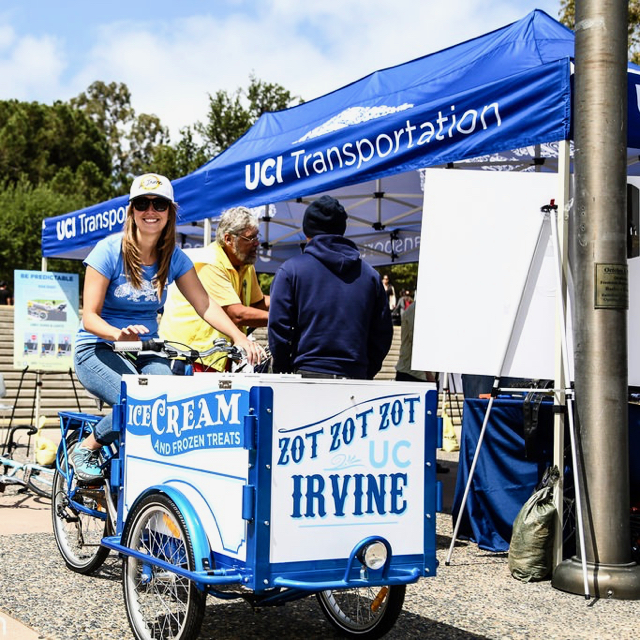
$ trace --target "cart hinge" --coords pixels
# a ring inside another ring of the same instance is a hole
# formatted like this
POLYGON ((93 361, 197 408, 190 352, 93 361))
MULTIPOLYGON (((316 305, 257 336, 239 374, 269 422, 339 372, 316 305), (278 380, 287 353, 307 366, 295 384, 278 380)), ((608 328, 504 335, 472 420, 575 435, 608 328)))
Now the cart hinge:
POLYGON ((122 466, 120 458, 113 458, 110 462, 110 479, 112 488, 119 488, 122 484, 122 466))
POLYGON ((441 415, 437 419, 436 447, 437 449, 441 449, 443 445, 444 423, 444 419, 441 415))
POLYGON ((249 521, 254 521, 255 499, 255 487, 252 485, 244 485, 242 491, 242 519, 249 521))
POLYGON ((244 448, 248 450, 256 450, 257 430, 257 416, 254 414, 249 414, 244 416, 244 448))

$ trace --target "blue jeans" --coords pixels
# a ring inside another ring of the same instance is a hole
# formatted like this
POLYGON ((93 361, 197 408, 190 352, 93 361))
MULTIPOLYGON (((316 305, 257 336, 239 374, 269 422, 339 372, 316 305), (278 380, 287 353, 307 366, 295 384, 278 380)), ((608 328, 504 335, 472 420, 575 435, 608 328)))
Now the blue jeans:
MULTIPOLYGON (((114 352, 110 345, 102 342, 91 344, 81 345, 76 348, 74 356, 75 373, 83 386, 92 394, 110 406, 119 402, 121 386, 121 377, 125 374, 164 375, 171 375, 170 360, 153 354, 138 356, 135 361, 129 359, 119 353, 114 352)), ((112 429, 112 414, 108 413, 94 426, 94 435, 99 444, 106 445, 117 440, 119 434, 112 429)))

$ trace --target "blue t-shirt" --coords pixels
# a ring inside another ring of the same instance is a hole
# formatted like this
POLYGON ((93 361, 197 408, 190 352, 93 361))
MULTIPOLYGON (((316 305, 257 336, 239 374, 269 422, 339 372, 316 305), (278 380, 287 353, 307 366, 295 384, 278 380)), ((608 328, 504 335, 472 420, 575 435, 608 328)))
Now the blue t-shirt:
MULTIPOLYGON (((109 283, 101 313, 101 317, 112 326, 123 328, 131 324, 141 324, 149 328, 149 333, 144 335, 144 339, 158 338, 157 314, 164 304, 167 296, 167 286, 193 268, 192 262, 180 248, 176 247, 172 256, 168 277, 161 299, 158 299, 157 290, 152 281, 157 271, 157 264, 142 267, 142 288, 134 289, 125 276, 121 246, 123 234, 118 232, 99 241, 84 261, 85 266, 91 266, 108 279, 109 283)), ((111 342, 98 337, 84 329, 82 323, 75 340, 77 345, 100 342, 111 342)))

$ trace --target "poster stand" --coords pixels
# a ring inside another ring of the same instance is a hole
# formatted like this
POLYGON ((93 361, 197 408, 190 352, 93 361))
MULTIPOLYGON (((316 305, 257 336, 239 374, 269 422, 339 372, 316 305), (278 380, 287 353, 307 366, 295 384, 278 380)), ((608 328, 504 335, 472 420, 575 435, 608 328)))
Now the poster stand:
MULTIPOLYGON (((535 250, 532 256, 524 286, 520 297, 516 314, 509 339, 506 344, 498 374, 495 378, 479 435, 458 514, 445 564, 449 567, 461 521, 461 517, 464 511, 494 400, 500 391, 517 391, 514 389, 500 388, 500 381, 512 340, 525 293, 531 284, 531 275, 537 252, 541 250, 542 228, 541 224, 535 250)), ((565 314, 565 302, 561 287, 562 267, 557 229, 557 205, 552 201, 550 205, 542 206, 541 210, 550 221, 552 243, 556 262, 554 270, 557 282, 557 295, 561 296, 562 313, 560 313, 562 359, 565 379, 569 385, 570 379, 565 314)), ((577 481, 575 485, 576 497, 576 518, 581 552, 585 598, 590 599, 586 559, 584 532, 582 514, 582 499, 577 481)), ((573 388, 559 390, 564 393, 569 421, 572 461, 574 476, 578 475, 578 463, 577 448, 573 415, 573 388)), ((565 411, 565 405, 557 404, 558 410, 565 411)), ((530 389, 528 390, 540 393, 541 389, 530 389)), ((558 390, 554 389, 547 391, 555 394, 558 390)), ((517 392, 522 392, 526 389, 518 388, 517 392)))
MULTIPOLYGON (((21 370, 21 375, 8 424, 6 429, 10 430, 13 425, 18 402, 21 397, 24 380, 27 374, 32 374, 36 376, 33 397, 33 401, 31 407, 30 424, 34 426, 39 424, 41 399, 41 389, 43 385, 42 375, 61 372, 53 371, 32 370, 27 366, 21 370)), ((79 413, 82 411, 79 397, 73 376, 73 371, 70 367, 67 372, 70 378, 79 413)))

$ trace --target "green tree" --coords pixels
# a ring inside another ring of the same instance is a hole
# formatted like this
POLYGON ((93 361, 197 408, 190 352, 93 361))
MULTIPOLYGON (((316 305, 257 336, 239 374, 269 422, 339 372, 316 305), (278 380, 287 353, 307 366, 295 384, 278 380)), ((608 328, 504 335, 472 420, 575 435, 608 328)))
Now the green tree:
MULTIPOLYGON (((111 166, 107 147, 101 133, 85 115, 65 103, 57 102, 50 106, 34 102, 28 103, 12 100, 0 102, 0 181, 13 185, 23 178, 33 185, 62 179, 59 175, 74 176, 79 172, 86 177, 91 173, 94 177, 90 183, 99 191, 103 191, 109 187, 108 176, 111 166)), ((97 195, 92 191, 91 196, 97 195)))
POLYGON ((126 84, 113 82, 109 84, 97 80, 85 91, 69 101, 72 106, 83 111, 92 120, 105 136, 111 154, 112 170, 112 180, 114 195, 125 193, 133 176, 149 170, 149 164, 157 146, 170 143, 168 131, 161 123, 160 119, 155 115, 141 114, 137 116, 131 104, 131 94, 126 84))
MULTIPOLYGON (((125 167, 129 178, 150 171, 154 165, 149 162, 155 157, 156 149, 169 143, 169 136, 168 131, 161 123, 160 119, 156 115, 141 114, 135 118, 127 135, 129 150, 125 167)), ((176 174, 168 174, 176 177, 176 174)), ((152 169, 161 173, 156 169, 152 169)))
POLYGON ((264 295, 269 295, 272 282, 274 278, 275 274, 267 273, 258 273, 257 275, 260 286, 262 291, 264 295))
MULTIPOLYGON (((640 64, 640 0, 628 0, 628 40, 629 58, 632 63, 640 64)), ((560 21, 566 26, 573 30, 575 29, 575 0, 561 0, 560 17, 560 21)))
POLYGON ((164 144, 158 145, 153 149, 152 158, 150 165, 160 174, 168 176, 183 176, 193 171, 205 163, 210 158, 206 155, 204 144, 200 142, 193 126, 188 126, 180 130, 180 139, 176 145, 164 144))
MULTIPOLYGON (((0 279, 13 283, 13 269, 39 270, 41 266, 41 229, 43 219, 79 209, 87 205, 85 195, 81 193, 64 194, 57 191, 51 186, 43 184, 33 185, 24 177, 15 182, 6 181, 0 182, 0 279)), ((49 265, 49 269, 70 272, 80 272, 82 265, 81 261, 58 260, 49 265)))
POLYGON ((243 135, 257 121, 260 116, 269 111, 278 111, 303 102, 300 97, 295 96, 278 84, 266 83, 258 79, 252 73, 249 86, 246 90, 241 88, 230 94, 225 91, 219 91, 209 98, 208 120, 205 124, 198 123, 195 127, 196 132, 203 137, 205 154, 211 158, 227 148, 243 135))
MULTIPOLYGON (((111 165, 108 147, 103 135, 87 115, 65 103, 57 102, 51 105, 0 100, 0 270, 2 279, 12 282, 14 269, 39 269, 41 264, 41 250, 40 243, 42 223, 44 218, 76 210, 95 202, 103 200, 111 195, 111 165)), ((75 269, 74 263, 61 270, 75 269)))
POLYGON ((125 127, 129 125, 134 117, 134 111, 131 105, 131 97, 129 89, 125 84, 112 82, 108 85, 101 81, 96 81, 90 85, 88 89, 69 101, 72 106, 84 112, 95 124, 105 137, 111 154, 112 172, 116 190, 120 187, 125 170, 124 166, 126 162, 123 141, 125 133, 125 127))

